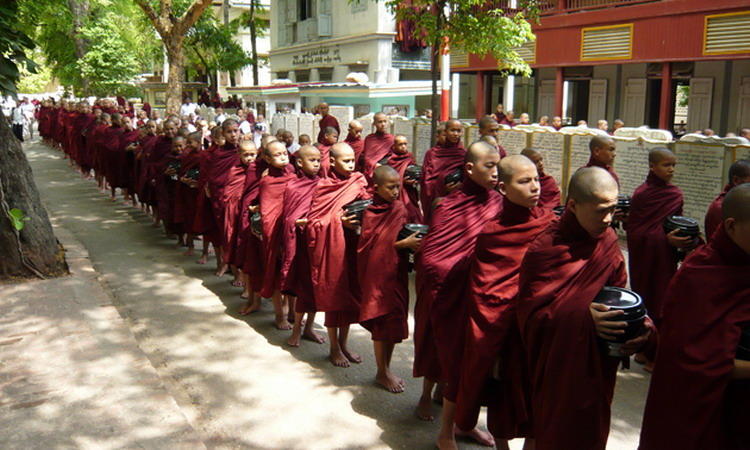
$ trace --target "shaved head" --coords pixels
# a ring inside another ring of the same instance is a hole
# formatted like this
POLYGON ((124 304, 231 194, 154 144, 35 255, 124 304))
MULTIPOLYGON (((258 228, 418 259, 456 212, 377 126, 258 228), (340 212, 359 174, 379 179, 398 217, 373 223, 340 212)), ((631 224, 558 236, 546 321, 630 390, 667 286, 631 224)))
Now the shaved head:
POLYGON ((385 113, 381 112, 374 113, 373 120, 383 119, 387 119, 387 115, 385 113))
POLYGON ((658 148, 652 149, 649 153, 648 159, 650 164, 655 164, 660 162, 667 158, 675 157, 674 153, 665 147, 660 147, 662 148, 658 148))
POLYGON ((463 127, 463 123, 456 119, 451 119, 445 122, 445 127, 446 129, 451 127, 452 126, 458 126, 463 127))
POLYGON ((599 135, 596 135, 590 140, 589 145, 589 150, 593 152, 595 149, 610 145, 614 145, 614 141, 611 137, 599 135))
POLYGON ((746 223, 750 222, 750 183, 744 183, 733 188, 728 192, 723 201, 722 206, 722 212, 723 220, 731 218, 735 219, 737 222, 746 223))
POLYGON ((269 156, 275 151, 281 150, 282 149, 286 151, 286 146, 283 142, 276 140, 269 142, 264 149, 264 154, 268 155, 269 156))
POLYGON ((324 130, 324 134, 327 135, 329 135, 338 134, 338 133, 335 128, 331 127, 326 127, 324 130))
POLYGON ((500 181, 509 184, 514 174, 525 168, 536 168, 535 164, 527 157, 522 155, 510 155, 500 160, 498 167, 499 173, 498 173, 500 181))
POLYGON ((315 156, 320 156, 320 151, 315 147, 311 145, 305 145, 301 147, 300 148, 296 153, 302 157, 303 157, 307 158, 315 156))
POLYGON ((483 157, 490 154, 495 153, 499 153, 498 149, 494 147, 486 142, 482 141, 476 141, 471 144, 467 150, 465 158, 465 162, 468 163, 470 162, 475 164, 483 157))
POLYGON ((542 154, 538 151, 534 149, 530 148, 526 148, 521 151, 521 155, 522 155, 530 159, 540 155, 542 154))
POLYGON ((350 128, 348 129, 354 131, 357 130, 361 130, 363 129, 363 125, 357 120, 353 120, 351 122, 350 120, 348 127, 350 128))
POLYGON ((338 158, 343 156, 346 154, 351 153, 352 157, 354 155, 354 151, 350 145, 344 142, 340 142, 333 145, 330 150, 330 153, 333 158, 338 158))
POLYGON ((244 150, 257 150, 257 148, 253 140, 241 140, 239 143, 239 149, 244 150))
POLYGON ((618 193, 618 187, 617 183, 607 170, 597 167, 586 167, 577 170, 572 177, 568 189, 568 198, 574 200, 578 203, 591 203, 596 202, 606 194, 613 192, 618 193))
POLYGON ((750 182, 750 180, 746 180, 750 177, 750 160, 736 160, 730 167, 728 175, 728 180, 730 184, 740 184, 750 182), (739 183, 736 181, 739 180, 739 183))
POLYGON ((373 177, 373 183, 377 185, 382 185, 388 181, 396 180, 396 181, 400 180, 400 176, 398 172, 392 167, 388 165, 381 165, 375 169, 373 177))

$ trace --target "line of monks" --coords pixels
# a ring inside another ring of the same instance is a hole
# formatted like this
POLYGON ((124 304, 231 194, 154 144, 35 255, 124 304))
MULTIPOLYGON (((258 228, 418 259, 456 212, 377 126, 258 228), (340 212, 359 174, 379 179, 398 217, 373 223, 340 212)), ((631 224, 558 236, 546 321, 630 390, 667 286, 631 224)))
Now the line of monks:
POLYGON ((525 449, 605 449, 610 426, 610 409, 618 366, 627 367, 632 354, 653 373, 641 434, 640 449, 750 449, 748 414, 750 363, 735 358, 744 325, 750 318, 750 161, 738 161, 731 166, 728 185, 707 212, 705 241, 699 244, 664 229, 664 219, 682 212, 682 191, 670 183, 678 160, 666 147, 649 153, 647 179, 633 194, 628 215, 618 210, 618 179, 613 167, 616 147, 610 138, 599 136, 591 139, 591 161, 572 176, 562 216, 552 211, 561 201, 556 181, 544 173, 543 154, 528 148, 519 155, 507 155, 494 138, 499 124, 490 116, 479 121, 481 139, 464 148, 462 123, 452 119, 439 126, 436 145, 426 153, 419 176, 405 137, 388 134, 389 119, 382 113, 374 115, 374 132, 362 139, 362 124, 352 121, 345 141, 338 142, 338 124, 327 118, 315 146, 306 145, 290 153, 291 140, 264 136, 260 148, 238 131, 238 123, 230 118, 212 130, 210 137, 181 130, 173 117, 135 129, 117 114, 82 103, 43 107, 39 114, 40 135, 58 147, 87 175, 91 173, 140 204, 187 246, 202 235, 204 264, 210 243, 216 251, 218 276, 230 269, 248 301, 241 313, 257 311, 263 298, 272 298, 277 328, 292 331, 287 344, 298 347, 303 338, 321 344, 327 339, 313 330, 314 314, 324 311, 331 362, 341 368, 363 360, 346 345, 350 324, 359 323, 373 335, 377 382, 393 394, 404 391, 405 382, 389 369, 394 345, 408 338, 409 270, 416 270, 414 377, 425 378, 416 415, 432 421, 433 395, 443 399, 438 448, 456 448, 456 436, 465 436, 485 445, 507 448, 509 439, 525 437, 525 449), (605 286, 625 288, 630 274, 630 287, 643 297, 650 316, 639 335, 621 345, 619 356, 609 356, 605 343, 624 333, 623 312, 592 301, 605 286), (629 253, 628 270, 612 222, 624 222, 629 253), (488 432, 476 428, 481 406, 487 406, 488 432), (427 224, 425 236, 404 226, 408 224, 427 224))

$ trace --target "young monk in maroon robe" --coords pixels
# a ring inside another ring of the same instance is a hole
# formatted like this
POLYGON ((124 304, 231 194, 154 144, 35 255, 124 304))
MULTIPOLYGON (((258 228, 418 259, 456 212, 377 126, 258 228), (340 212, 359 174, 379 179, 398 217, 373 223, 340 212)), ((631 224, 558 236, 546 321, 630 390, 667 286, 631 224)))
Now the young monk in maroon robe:
POLYGON ((110 188, 111 196, 111 200, 115 202, 116 196, 116 189, 125 187, 120 171, 124 164, 124 154, 120 150, 120 139, 124 131, 121 122, 123 117, 116 113, 111 116, 112 125, 105 130, 102 141, 103 146, 102 150, 104 174, 106 181, 110 188))
POLYGON ((675 155, 667 149, 654 149, 649 154, 649 173, 645 183, 638 187, 632 196, 629 216, 626 224, 629 264, 630 281, 632 289, 642 296, 650 316, 658 326, 662 317, 662 304, 667 285, 677 270, 678 258, 677 248, 686 248, 692 244, 690 238, 676 236, 678 229, 668 234, 664 231, 663 222, 669 216, 682 214, 683 199, 682 191, 671 183, 677 161, 675 155))
POLYGON ((395 345, 408 337, 408 250, 417 251, 421 241, 415 233, 403 239, 398 239, 399 232, 408 221, 408 213, 404 204, 399 199, 401 187, 401 177, 391 166, 383 165, 375 169, 373 179, 373 203, 363 214, 361 231, 357 251, 357 268, 362 297, 359 320, 363 327, 371 332, 377 366, 375 382, 394 394, 405 390, 405 381, 391 372, 390 363, 395 345))
POLYGON ((137 128, 134 128, 131 120, 127 119, 122 121, 124 131, 120 139, 120 152, 123 156, 123 164, 119 169, 121 180, 123 187, 124 199, 126 203, 136 204, 134 195, 135 191, 135 180, 134 176, 135 164, 135 151, 137 147, 137 143, 141 133, 137 128))
POLYGON ((434 199, 446 195, 449 191, 456 188, 458 184, 445 185, 445 177, 463 166, 465 158, 466 151, 461 144, 461 137, 463 133, 463 126, 459 120, 448 120, 445 125, 445 140, 442 144, 438 142, 435 146, 426 152, 423 163, 423 176, 421 182, 421 204, 426 221, 430 221, 434 199))
POLYGON ((511 155, 501 160, 499 167, 499 190, 503 196, 501 213, 485 225, 477 240, 475 257, 472 263, 467 291, 468 321, 455 421, 459 430, 475 429, 481 405, 488 405, 488 428, 496 440, 497 449, 508 448, 507 440, 528 435, 529 429, 527 376, 516 317, 515 306, 521 262, 529 246, 549 224, 555 216, 550 209, 539 206, 540 188, 537 169, 532 161, 521 155, 511 155), (500 372, 493 378, 493 369, 498 359, 500 372))
POLYGON ((344 141, 351 146, 355 153, 355 162, 356 160, 355 170, 362 172, 361 158, 364 148, 364 141, 362 138, 363 127, 361 123, 356 120, 349 121, 348 129, 348 133, 344 141))
POLYGON ((282 293, 296 298, 294 304, 295 317, 292 333, 286 343, 293 347, 298 347, 302 338, 320 344, 325 342, 325 337, 316 333, 313 327, 316 313, 305 230, 304 229, 314 193, 320 179, 318 175, 321 166, 319 149, 306 144, 297 151, 295 163, 298 169, 298 177, 288 182, 284 194, 284 206, 282 216, 282 250, 280 272, 282 293), (307 314, 307 321, 303 320, 307 314))
MULTIPOLYGON (((553 222, 530 247, 521 264, 517 305, 518 322, 530 373, 533 434, 537 450, 560 449, 605 450, 610 425, 610 407, 620 358, 609 356, 599 339, 623 333, 626 322, 615 322, 622 311, 609 311, 606 305, 591 303, 604 286, 625 287, 627 279, 624 260, 614 232, 610 227, 617 201, 618 187, 614 179, 604 168, 580 168, 571 178, 566 211, 558 222, 553 222)), ((646 343, 653 326, 649 321, 646 333, 622 345, 623 357, 633 353, 646 343)))
POLYGON ((584 167, 592 167, 594 166, 603 168, 608 171, 619 184, 619 178, 613 167, 616 155, 616 149, 614 140, 608 136, 596 135, 589 141, 590 158, 588 162, 584 167))
MULTIPOLYGON (((477 236, 486 223, 501 211, 500 195, 493 189, 497 182, 497 165, 500 159, 497 149, 481 141, 472 144, 466 153, 463 170, 464 180, 460 187, 439 201, 429 222, 429 231, 416 258, 416 275, 417 303, 415 307, 415 342, 414 377, 425 377, 422 396, 418 408, 420 418, 428 419, 430 415, 432 382, 444 382, 441 427, 437 445, 448 448, 455 444, 454 431, 455 402, 458 389, 460 361, 464 343, 464 332, 467 318, 463 291, 468 278, 469 265, 473 256, 477 236)), ((485 445, 493 445, 492 437, 488 433, 473 429, 465 434, 485 445)))
POLYGON ((281 330, 288 330, 293 327, 287 320, 289 309, 289 298, 281 293, 280 276, 280 251, 282 235, 282 217, 284 202, 284 194, 287 184, 295 175, 293 167, 289 163, 289 154, 285 144, 279 141, 269 142, 264 151, 264 158, 268 164, 268 171, 260 180, 259 192, 260 210, 263 232, 262 245, 263 265, 264 269, 260 294, 263 298, 272 298, 275 312, 275 326, 281 330))
POLYGON ((561 199, 561 193, 556 181, 553 177, 544 172, 544 165, 542 153, 530 148, 526 148, 520 153, 535 163, 539 175, 540 191, 540 196, 538 204, 541 207, 551 209, 560 205, 561 199))
POLYGON ((480 140, 486 136, 492 137, 495 140, 494 145, 497 146, 501 159, 507 156, 507 153, 504 148, 497 143, 498 134, 500 126, 493 116, 484 116, 479 120, 478 125, 478 132, 480 140))
POLYGON ((374 115, 373 124, 375 128, 375 132, 370 134, 365 138, 364 145, 364 150, 362 154, 362 160, 363 172, 369 182, 371 182, 373 173, 380 161, 389 157, 391 153, 393 145, 393 135, 388 133, 389 119, 384 113, 380 112, 374 115))
POLYGON ((321 154, 321 167, 320 176, 325 177, 329 176, 331 168, 330 159, 330 149, 338 140, 338 132, 332 127, 328 127, 324 130, 324 135, 323 142, 316 145, 321 154))
POLYGON ((147 175, 147 162, 159 137, 157 134, 157 125, 155 121, 150 121, 144 126, 145 135, 141 137, 136 154, 136 169, 137 173, 136 192, 140 203, 146 212, 153 203, 152 199, 153 193, 147 175))
POLYGON ((318 126, 320 130, 317 139, 318 144, 331 145, 334 143, 327 143, 326 134, 328 134, 325 128, 333 128, 336 132, 336 143, 340 133, 340 129, 338 121, 335 117, 329 114, 329 107, 327 103, 321 103, 318 107, 318 113, 322 116, 318 126))
POLYGON ((416 164, 414 157, 408 150, 408 141, 406 137, 402 135, 395 135, 391 155, 387 164, 394 168, 399 174, 402 181, 402 185, 400 193, 400 199, 405 205, 407 209, 409 223, 424 223, 424 219, 421 208, 419 204, 419 193, 416 187, 420 181, 403 176, 408 166, 416 164))
POLYGON ((330 344, 330 360, 337 367, 348 367, 350 362, 361 363, 361 357, 347 348, 349 325, 358 321, 359 311, 356 264, 356 232, 352 231, 358 225, 352 216, 344 216, 343 207, 352 201, 367 197, 367 182, 363 174, 354 171, 354 153, 347 143, 337 143, 331 149, 331 176, 318 182, 309 213, 306 227, 308 250, 311 268, 311 276, 316 310, 326 312, 325 324, 327 328, 330 344))
POLYGON ((659 348, 644 415, 640 444, 640 450, 680 449, 685 450, 720 449, 750 449, 750 432, 747 426, 747 407, 750 402, 750 361, 738 359, 736 354, 742 331, 750 321, 750 214, 750 184, 742 184, 731 189, 724 199, 722 207, 723 220, 710 242, 690 255, 670 283, 664 306, 664 317, 659 330, 659 348))
POLYGON ((106 188, 106 182, 104 176, 104 163, 105 165, 104 145, 105 133, 111 124, 111 115, 104 113, 101 116, 99 121, 92 132, 92 149, 91 154, 92 160, 92 164, 95 174, 95 178, 100 191, 104 192, 106 188))
MULTIPOLYGON (((196 263, 205 265, 208 261, 209 247, 209 242, 216 250, 219 246, 219 232, 213 212, 210 199, 206 193, 206 187, 209 179, 210 163, 213 151, 221 147, 225 144, 221 126, 216 126, 211 131, 211 144, 206 150, 201 153, 201 159, 199 167, 199 177, 197 185, 199 192, 196 205, 196 213, 193 224, 193 228, 197 234, 203 235, 203 248, 201 257, 196 263)), ((217 257, 217 272, 222 264, 220 259, 217 257)))
POLYGON ((712 240, 712 235, 722 222, 722 202, 728 191, 737 185, 750 182, 750 161, 746 160, 737 160, 730 166, 728 178, 728 183, 723 190, 710 205, 705 216, 705 236, 708 241, 712 240))
POLYGON ((159 198, 158 181, 163 175, 163 160, 168 155, 172 148, 172 140, 176 137, 177 129, 177 123, 172 120, 166 120, 163 124, 163 135, 158 138, 149 156, 145 161, 145 169, 147 178, 149 183, 153 189, 152 206, 154 221, 153 227, 158 227, 164 215, 159 213, 160 208, 168 209, 168 204, 159 206, 159 198))
POLYGON ((192 172, 199 168, 201 159, 202 136, 200 132, 195 132, 188 136, 186 143, 186 148, 181 157, 180 169, 178 172, 179 182, 176 188, 175 220, 183 224, 183 228, 186 234, 186 244, 188 248, 184 255, 192 257, 194 249, 194 240, 197 233, 192 226, 196 211, 197 199, 199 192, 197 188, 198 183, 197 178, 192 176, 192 172))
POLYGON ((179 183, 178 178, 179 164, 182 152, 184 151, 186 142, 184 138, 180 136, 175 136, 172 140, 172 146, 171 150, 160 162, 158 169, 162 175, 158 177, 156 187, 159 217, 164 225, 165 232, 167 236, 176 235, 178 248, 184 245, 184 237, 182 223, 176 222, 175 218, 176 196, 176 188, 179 183), (177 168, 173 167, 177 164, 177 168))

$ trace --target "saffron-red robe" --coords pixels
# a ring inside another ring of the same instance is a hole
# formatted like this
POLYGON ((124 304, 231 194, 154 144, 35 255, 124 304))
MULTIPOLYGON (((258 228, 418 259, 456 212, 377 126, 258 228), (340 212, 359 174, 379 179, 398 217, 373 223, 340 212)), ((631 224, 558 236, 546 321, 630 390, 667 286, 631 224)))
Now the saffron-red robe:
POLYGON ((364 140, 358 137, 356 138, 349 132, 344 141, 351 146, 354 151, 355 155, 355 170, 362 172, 362 163, 361 159, 364 148, 364 140))
POLYGON ((379 161, 392 154, 392 150, 394 139, 394 135, 387 133, 372 133, 366 137, 364 141, 363 160, 363 172, 369 182, 372 183, 373 173, 379 161))
POLYGON ((404 204, 398 199, 391 203, 385 201, 375 193, 373 203, 363 214, 362 225, 357 251, 357 267, 359 284, 361 291, 361 299, 359 320, 360 324, 372 333, 372 340, 394 342, 400 342, 408 337, 408 253, 397 251, 394 245, 404 224, 408 223, 408 212, 404 204))
POLYGON ((475 256, 471 265, 466 295, 468 311, 468 323, 461 369, 460 389, 457 399, 455 422, 463 430, 472 430, 476 425, 481 405, 488 405, 488 427, 496 438, 509 439, 527 435, 529 430, 529 390, 525 356, 522 350, 516 315, 516 300, 521 263, 529 246, 552 221, 555 216, 551 210, 538 206, 530 209, 516 204, 504 197, 502 210, 499 216, 486 224, 477 239, 475 256), (499 359, 499 381, 493 377, 492 370, 499 359))
POLYGON ((269 298, 281 288, 280 265, 280 257, 282 242, 282 233, 283 225, 282 216, 284 204, 284 195, 287 183, 295 176, 293 165, 289 164, 284 168, 269 167, 267 174, 260 179, 259 198, 263 233, 262 246, 264 272, 261 293, 262 297, 269 298))
POLYGON ((325 137, 325 129, 328 127, 333 127, 340 135, 340 129, 338 121, 334 116, 329 114, 322 117, 319 123, 319 127, 320 131, 317 137, 317 142, 323 145, 325 137))
POLYGON ((197 198, 199 193, 198 189, 190 186, 182 181, 189 171, 199 167, 201 159, 201 154, 200 150, 189 150, 180 157, 181 164, 178 173, 178 181, 176 185, 175 199, 174 218, 175 223, 183 224, 183 230, 188 233, 195 234, 193 227, 193 223, 196 212, 197 198))
POLYGON ((414 377, 424 376, 431 380, 445 382, 444 396, 455 402, 467 315, 464 298, 470 262, 474 255, 477 236, 489 220, 497 216, 501 209, 500 194, 493 190, 488 190, 469 179, 465 179, 461 186, 442 199, 435 209, 429 223, 429 232, 422 242, 420 250, 416 256, 416 279, 417 301, 415 308, 415 339, 414 377))
POLYGON ((704 225, 704 231, 707 242, 711 240, 714 233, 720 226, 723 222, 722 217, 722 208, 723 200, 726 195, 733 186, 727 184, 722 191, 713 201, 710 205, 705 216, 704 225))
POLYGON ((670 283, 664 306, 664 316, 660 329, 659 347, 644 416, 640 444, 640 450, 674 449, 687 450, 720 449, 727 450, 750 448, 750 432, 747 425, 748 415, 747 408, 750 403, 750 386, 747 380, 731 380, 736 351, 742 330, 750 320, 750 256, 733 242, 721 226, 710 242, 690 255, 670 283))
POLYGON ((531 383, 533 432, 538 450, 560 449, 605 450, 610 424, 610 408, 620 359, 608 356, 598 339, 589 306, 599 291, 606 286, 624 287, 627 280, 624 260, 614 231, 610 228, 596 238, 592 237, 581 227, 574 214, 568 209, 558 222, 553 222, 529 248, 521 264, 517 305, 518 324, 527 357, 531 383))
POLYGON ((561 193, 556 181, 551 175, 543 174, 539 174, 540 188, 540 196, 538 204, 542 207, 551 209, 561 204, 561 193))
POLYGON ((630 282, 632 289, 642 296, 650 316, 658 326, 662 313, 662 302, 668 284, 677 269, 678 255, 676 251, 668 242, 663 224, 667 216, 682 214, 683 198, 681 190, 672 184, 668 184, 650 172, 645 183, 638 187, 632 196, 628 218, 626 225, 629 265, 630 282))
POLYGON ((421 188, 420 192, 422 209, 425 219, 429 221, 433 207, 433 201, 437 198, 442 196, 446 193, 444 180, 447 175, 463 166, 465 161, 466 151, 460 143, 455 145, 435 146, 426 152, 423 163, 423 176, 420 184, 421 188))
POLYGON ((416 186, 404 183, 404 175, 407 167, 416 163, 410 151, 402 154, 391 153, 388 164, 398 172, 401 179, 401 189, 399 198, 405 205, 407 209, 409 223, 424 223, 424 217, 419 202, 419 193, 416 186))

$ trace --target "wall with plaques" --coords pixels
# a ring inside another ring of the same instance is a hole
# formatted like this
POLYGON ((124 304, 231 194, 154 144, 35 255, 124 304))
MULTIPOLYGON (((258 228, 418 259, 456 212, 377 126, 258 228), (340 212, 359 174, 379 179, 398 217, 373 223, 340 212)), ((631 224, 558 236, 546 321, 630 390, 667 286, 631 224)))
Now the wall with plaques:
POLYGON ((725 174, 732 159, 732 152, 722 145, 691 142, 677 142, 674 146, 674 151, 677 157, 677 163, 673 183, 682 189, 684 197, 683 215, 698 220, 702 225, 708 206, 721 191, 724 185, 725 174))
POLYGON ((351 106, 346 106, 330 105, 329 108, 329 114, 335 117, 338 121, 340 130, 339 141, 342 141, 346 138, 348 127, 349 122, 353 120, 354 116, 354 108, 351 106))
POLYGON ((468 147, 472 143, 479 139, 478 126, 474 125, 470 125, 464 124, 465 128, 464 129, 464 141, 463 143, 464 147, 468 147))
POLYGON ((588 134, 574 134, 570 136, 568 156, 569 172, 568 178, 573 175, 573 173, 581 167, 586 165, 590 158, 589 144, 594 135, 588 134))
POLYGON ((284 116, 284 129, 292 133, 295 138, 299 135, 299 116, 296 114, 288 114, 284 116))
POLYGON ((415 126, 415 144, 413 152, 415 158, 420 165, 423 162, 425 153, 431 148, 431 124, 427 122, 423 123, 418 121, 415 126))
POLYGON ((566 166, 567 158, 565 158, 565 134, 554 132, 533 132, 531 138, 531 148, 541 153, 544 160, 545 172, 549 175, 553 176, 564 193, 567 182, 564 178, 566 166))
POLYGON ((313 126, 314 116, 311 114, 301 114, 298 119, 298 135, 295 135, 295 139, 298 139, 299 135, 303 134, 307 134, 313 141, 318 135, 313 133, 313 126))
POLYGON ((499 130, 497 136, 498 144, 503 147, 508 154, 520 154, 522 150, 523 150, 529 146, 530 142, 531 133, 526 131, 510 129, 512 130, 499 130))
POLYGON ((733 156, 733 162, 740 159, 750 160, 750 146, 739 145, 735 147, 734 146, 733 151, 734 155, 733 156))
POLYGON ((408 148, 410 152, 414 151, 415 144, 414 133, 414 121, 412 120, 401 117, 392 117, 392 134, 397 135, 404 135, 407 139, 409 144, 408 148))
POLYGON ((635 189, 644 182, 649 172, 648 157, 650 150, 656 146, 664 147, 664 143, 655 143, 638 138, 615 137, 616 150, 617 154, 614 165, 614 169, 617 173, 620 180, 620 192, 623 194, 632 195, 635 189))

